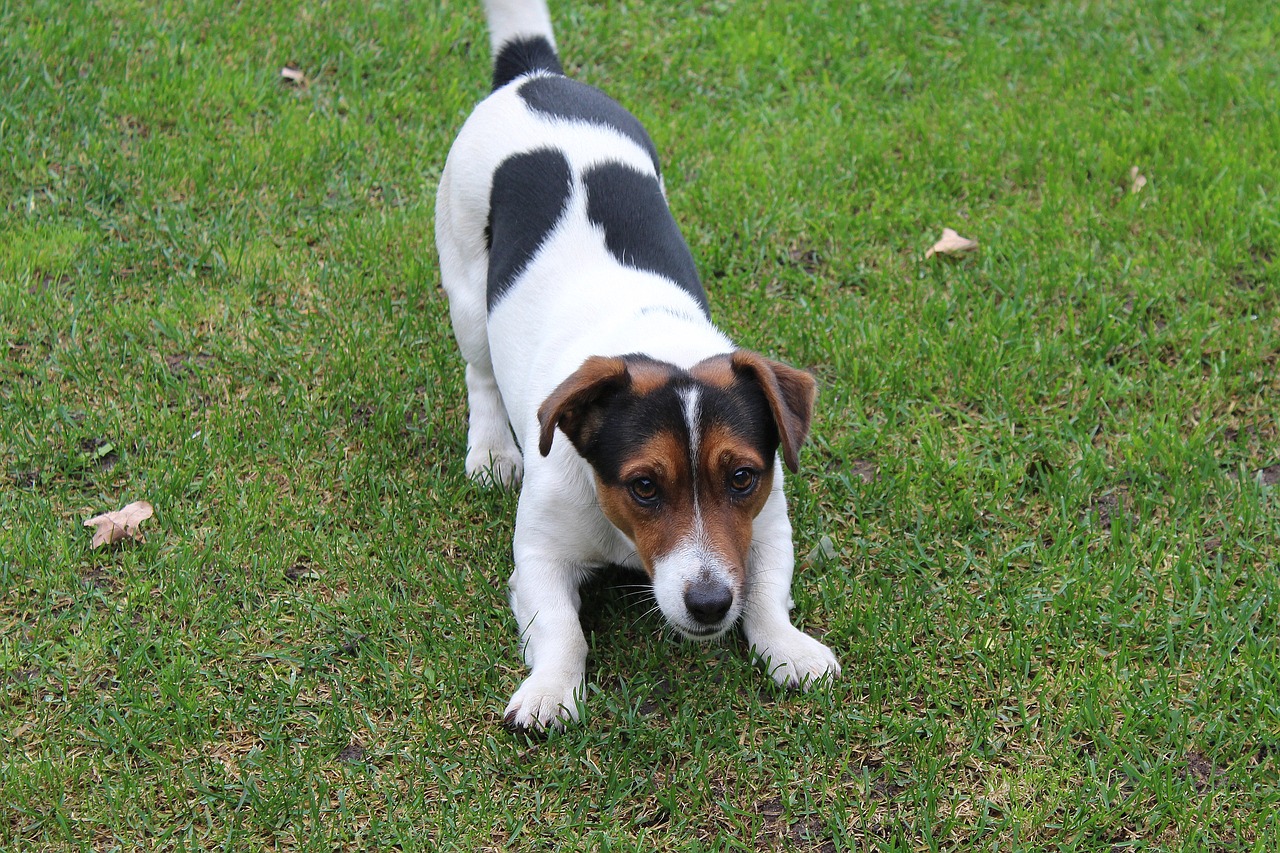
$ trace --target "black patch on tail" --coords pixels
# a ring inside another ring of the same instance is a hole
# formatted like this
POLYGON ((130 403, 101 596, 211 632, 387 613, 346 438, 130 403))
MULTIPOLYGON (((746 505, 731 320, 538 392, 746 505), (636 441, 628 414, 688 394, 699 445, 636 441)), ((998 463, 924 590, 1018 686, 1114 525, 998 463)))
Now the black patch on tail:
POLYGON ((604 231, 607 248, 620 264, 664 276, 690 294, 709 319, 709 305, 691 254, 666 203, 656 177, 617 163, 609 163, 592 168, 584 174, 583 179, 587 192, 587 211, 589 219, 604 231))
POLYGON ((561 151, 547 148, 514 155, 505 161, 494 171, 486 236, 490 243, 487 289, 487 307, 490 312, 528 265, 566 210, 571 192, 571 174, 569 162, 561 151))
POLYGON ((640 122, 616 101, 597 89, 566 77, 543 77, 532 78, 521 85, 518 92, 530 109, 556 118, 599 125, 612 129, 630 138, 646 151, 653 162, 655 171, 661 174, 656 147, 640 122))
POLYGON ((522 75, 535 70, 541 70, 562 75, 563 70, 555 50, 545 37, 539 36, 512 40, 504 44, 494 59, 493 90, 495 91, 522 75))

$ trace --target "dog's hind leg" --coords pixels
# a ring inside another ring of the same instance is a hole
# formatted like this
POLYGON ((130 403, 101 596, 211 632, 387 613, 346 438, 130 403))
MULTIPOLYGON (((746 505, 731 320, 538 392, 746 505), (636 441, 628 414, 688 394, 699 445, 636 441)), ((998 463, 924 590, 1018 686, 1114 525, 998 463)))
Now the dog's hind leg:
POLYGON ((520 481, 523 469, 521 454, 510 429, 509 418, 494 376, 487 331, 486 285, 488 258, 483 245, 473 246, 460 236, 453 220, 449 198, 450 172, 447 164, 441 179, 436 212, 436 234, 442 284, 448 295, 453 331, 466 365, 465 377, 468 395, 469 419, 465 471, 469 477, 487 485, 515 486, 520 481))
POLYGON ((469 361, 465 370, 469 408, 468 448, 465 463, 465 471, 469 477, 483 484, 513 487, 519 483, 523 472, 522 456, 509 427, 507 414, 495 381, 491 365, 482 365, 477 361, 469 361))

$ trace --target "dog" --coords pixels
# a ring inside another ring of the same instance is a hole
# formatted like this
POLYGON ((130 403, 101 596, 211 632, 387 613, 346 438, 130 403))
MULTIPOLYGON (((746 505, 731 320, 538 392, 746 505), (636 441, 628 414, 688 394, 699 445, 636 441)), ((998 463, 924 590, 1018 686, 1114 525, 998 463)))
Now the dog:
POLYGON ((485 0, 494 66, 492 92, 469 116, 447 156, 436 205, 436 241, 454 334, 464 359, 469 415, 465 471, 480 483, 521 488, 515 525, 510 597, 529 673, 506 707, 505 723, 516 730, 541 730, 579 720, 588 647, 579 621, 579 586, 594 570, 611 565, 642 569, 652 580, 654 598, 666 621, 685 637, 705 642, 722 636, 740 620, 753 653, 778 684, 805 689, 841 671, 833 651, 790 624, 794 548, 783 486, 783 466, 795 473, 811 420, 816 385, 810 374, 737 347, 713 325, 694 261, 668 208, 656 148, 638 120, 602 92, 564 76, 545 0, 485 0))

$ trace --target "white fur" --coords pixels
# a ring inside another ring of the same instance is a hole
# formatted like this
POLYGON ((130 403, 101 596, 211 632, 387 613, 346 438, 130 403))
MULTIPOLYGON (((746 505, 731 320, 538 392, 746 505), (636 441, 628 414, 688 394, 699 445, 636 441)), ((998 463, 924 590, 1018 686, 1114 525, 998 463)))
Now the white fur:
MULTIPOLYGON (((555 119, 529 110, 510 84, 482 101, 467 121, 450 151, 440 183, 436 211, 437 246, 455 334, 465 361, 470 416, 466 470, 471 478, 513 486, 524 476, 515 529, 511 602, 519 627, 524 657, 532 672, 507 705, 508 721, 522 728, 544 727, 578 719, 587 648, 578 620, 578 586, 592 567, 613 563, 640 568, 634 546, 605 518, 597 499, 592 471, 562 434, 557 437, 547 458, 538 454, 538 407, 587 357, 643 353, 684 368, 735 348, 728 338, 706 320, 694 298, 665 277, 620 266, 605 247, 603 233, 586 218, 585 193, 578 177, 590 165, 612 160, 653 175, 651 156, 630 138, 604 127, 555 119), (547 147, 564 152, 575 178, 567 213, 519 279, 486 317, 487 253, 483 238, 493 173, 504 160, 517 153, 547 147)), ((743 613, 746 635, 780 684, 805 684, 840 669, 829 649, 791 626, 788 616, 793 550, 779 463, 774 488, 755 527, 745 600, 735 600, 731 616, 743 613)), ((695 537, 655 566, 655 595, 664 614, 679 628, 698 627, 683 603, 683 590, 706 566, 705 551, 695 537)), ((552 35, 545 5, 539 0, 487 0, 494 51, 515 35, 552 35)))
POLYGON ((549 13, 545 3, 526 0, 485 0, 484 5, 489 26, 492 53, 496 56, 503 45, 509 41, 522 37, 535 36, 544 36, 554 48, 555 43, 549 13))

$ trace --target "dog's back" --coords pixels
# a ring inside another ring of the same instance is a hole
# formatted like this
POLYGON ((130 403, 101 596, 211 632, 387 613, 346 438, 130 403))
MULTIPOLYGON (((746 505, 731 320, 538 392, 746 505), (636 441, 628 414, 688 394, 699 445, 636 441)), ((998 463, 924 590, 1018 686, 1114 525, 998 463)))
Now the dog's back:
POLYGON ((464 235, 473 241, 482 236, 490 253, 485 305, 491 311, 528 266, 576 201, 584 201, 589 224, 602 231, 609 254, 620 265, 664 276, 691 295, 706 315, 707 303, 692 257, 666 205, 657 150, 641 123, 618 103, 599 90, 564 76, 545 4, 539 0, 492 0, 486 3, 493 51, 493 94, 468 121, 482 132, 470 135, 465 127, 454 147, 473 164, 477 146, 485 149, 484 167, 471 166, 479 172, 496 156, 483 233, 464 235))
POLYGON ((707 300, 691 254, 667 206, 656 147, 638 120, 610 97, 563 74, 545 4, 539 0, 492 0, 486 3, 494 58, 493 91, 469 118, 450 151, 437 203, 437 241, 456 331, 468 364, 491 364, 503 392, 523 397, 504 401, 522 445, 538 403, 587 356, 649 350, 658 342, 657 356, 687 366, 732 346, 710 324, 707 300), (553 344, 525 332, 531 324, 561 330, 553 344))

